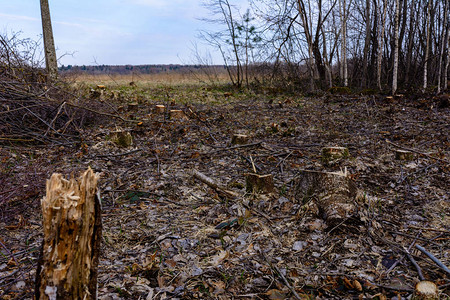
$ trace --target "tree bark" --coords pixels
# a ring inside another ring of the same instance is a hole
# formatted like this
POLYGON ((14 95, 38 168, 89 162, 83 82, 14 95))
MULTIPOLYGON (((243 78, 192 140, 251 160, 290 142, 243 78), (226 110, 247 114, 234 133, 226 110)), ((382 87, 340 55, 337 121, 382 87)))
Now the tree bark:
POLYGON ((349 217, 355 214, 356 210, 355 201, 357 190, 355 183, 344 173, 330 173, 306 170, 302 170, 294 181, 293 197, 303 203, 311 199, 315 200, 318 207, 320 216, 325 220, 327 224, 333 226, 338 224, 349 217))
POLYGON ((428 84, 428 69, 429 51, 430 47, 431 29, 431 24, 430 17, 433 4, 433 0, 429 0, 427 4, 427 8, 426 29, 426 42, 425 55, 424 62, 423 83, 423 91, 424 93, 426 89, 428 84))
POLYGON ((371 10, 370 0, 366 0, 365 16, 366 20, 365 36, 365 40, 363 54, 363 74, 361 82, 361 86, 365 87, 367 86, 368 76, 368 55, 370 46, 371 30, 371 19, 370 8, 371 10))
POLYGON ((347 32, 346 19, 347 21, 346 14, 346 1, 344 0, 340 0, 339 2, 339 6, 341 22, 341 28, 342 26, 341 32, 342 36, 341 45, 342 67, 343 80, 343 84, 344 86, 348 86, 348 71, 347 58, 346 47, 347 41, 346 43, 347 32))
POLYGON ((393 94, 394 96, 397 91, 398 77, 398 66, 399 44, 399 23, 401 0, 396 0, 395 3, 395 15, 394 36, 394 51, 393 69, 392 90, 392 96, 393 94))
POLYGON ((381 81, 381 73, 383 54, 384 39, 385 31, 385 26, 387 7, 387 0, 383 0, 383 10, 382 14, 379 14, 382 16, 381 25, 379 29, 378 35, 379 43, 377 59, 377 84, 378 88, 381 92, 382 88, 381 81))
MULTIPOLYGON (((449 1, 445 1, 444 8, 444 19, 442 27, 442 32, 440 49, 439 56, 438 78, 438 82, 437 93, 440 93, 442 89, 442 70, 446 68, 445 67, 444 53, 449 50, 447 49, 449 28, 448 23, 448 17, 449 9, 448 11, 449 1)), ((446 76, 444 76, 444 82, 447 80, 446 76)))
POLYGON ((43 32, 44 48, 46 64, 46 69, 48 76, 48 80, 55 80, 58 75, 57 60, 55 47, 52 28, 50 12, 48 0, 40 0, 41 15, 43 32))
POLYGON ((42 299, 63 300, 68 299, 97 299, 97 280, 101 235, 101 212, 100 201, 97 195, 97 184, 99 177, 90 168, 77 180, 73 178, 69 180, 64 179, 61 174, 53 174, 46 186, 46 196, 41 200, 42 207, 44 236, 41 255, 36 274, 35 291, 35 299, 42 299))

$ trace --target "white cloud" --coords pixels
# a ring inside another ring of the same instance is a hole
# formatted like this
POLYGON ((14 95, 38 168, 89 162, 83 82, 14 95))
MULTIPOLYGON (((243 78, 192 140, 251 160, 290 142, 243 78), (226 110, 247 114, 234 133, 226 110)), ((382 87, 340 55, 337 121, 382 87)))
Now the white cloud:
POLYGON ((3 18, 12 20, 33 21, 40 21, 39 19, 27 16, 21 15, 6 14, 0 13, 0 17, 3 18))
POLYGON ((164 7, 169 5, 168 1, 164 0, 130 0, 130 2, 134 4, 147 6, 156 7, 164 7))

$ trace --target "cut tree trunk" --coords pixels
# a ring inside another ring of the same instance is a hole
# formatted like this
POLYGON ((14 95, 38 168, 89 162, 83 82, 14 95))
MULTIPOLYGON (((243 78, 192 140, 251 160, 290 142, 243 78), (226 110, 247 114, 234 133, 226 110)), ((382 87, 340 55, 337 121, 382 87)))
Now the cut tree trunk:
POLYGON ((435 300, 439 299, 439 293, 436 284, 430 281, 421 281, 416 284, 414 294, 412 298, 412 300, 435 300))
POLYGON ((398 160, 402 160, 409 161, 413 160, 414 156, 414 154, 412 152, 404 150, 402 150, 398 149, 400 150, 395 150, 395 158, 398 160))
POLYGON ((111 141, 113 141, 117 146, 125 148, 129 147, 133 145, 133 138, 130 132, 122 130, 116 130, 118 131, 111 132, 110 137, 111 141))
POLYGON ((248 137, 247 135, 239 134, 235 134, 232 136, 231 143, 231 144, 235 145, 240 144, 245 144, 247 143, 249 138, 248 137))
POLYGON ((357 192, 356 184, 343 172, 331 173, 306 170, 302 170, 294 181, 293 196, 303 204, 312 199, 315 201, 319 209, 319 215, 325 220, 328 225, 335 225, 352 216, 356 212, 355 199, 357 192))
POLYGON ((248 173, 250 174, 245 174, 246 176, 246 188, 247 192, 252 193, 252 192, 267 193, 272 193, 274 190, 273 176, 270 174, 264 175, 260 175, 253 173, 248 173))
POLYGON ((179 110, 170 110, 169 113, 169 118, 172 120, 187 120, 188 118, 184 112, 185 111, 179 110))
POLYGON ((163 105, 156 105, 154 109, 155 113, 160 114, 164 113, 165 111, 165 106, 163 105))
POLYGON ((42 208, 44 237, 36 275, 35 294, 35 299, 97 299, 97 280, 101 235, 101 211, 100 200, 97 195, 97 185, 99 177, 90 168, 77 179, 73 178, 69 180, 64 179, 61 174, 53 174, 46 184, 46 196, 41 200, 42 208))
POLYGON ((322 160, 324 163, 328 163, 332 161, 335 161, 342 158, 346 158, 349 157, 349 152, 348 148, 344 147, 324 147, 321 152, 322 152, 321 156, 322 160))

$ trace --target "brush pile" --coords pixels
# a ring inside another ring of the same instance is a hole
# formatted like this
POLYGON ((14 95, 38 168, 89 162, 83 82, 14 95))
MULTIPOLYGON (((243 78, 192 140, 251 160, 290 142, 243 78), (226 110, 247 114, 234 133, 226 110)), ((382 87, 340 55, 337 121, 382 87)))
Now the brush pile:
POLYGON ((0 35, 0 144, 49 144, 54 145, 71 144, 78 139, 79 129, 87 116, 86 112, 73 106, 78 100, 64 82, 49 82, 43 69, 39 67, 40 64, 35 62, 36 44, 28 40, 19 40, 15 35, 12 39, 0 35))

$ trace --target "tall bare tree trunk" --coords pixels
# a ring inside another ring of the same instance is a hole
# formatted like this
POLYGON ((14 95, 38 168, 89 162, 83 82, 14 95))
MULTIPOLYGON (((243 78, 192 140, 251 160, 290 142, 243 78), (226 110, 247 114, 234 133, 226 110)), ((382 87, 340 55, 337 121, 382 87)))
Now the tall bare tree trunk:
MULTIPOLYGON (((440 48, 439 59, 438 80, 437 93, 440 93, 442 89, 441 90, 442 83, 441 78, 442 80, 442 72, 443 66, 445 62, 444 58, 444 54, 446 50, 448 51, 447 45, 449 29, 448 22, 448 7, 449 1, 445 0, 444 9, 444 19, 442 27, 441 46, 440 48)), ((444 80, 445 83, 448 80, 444 80)), ((443 79, 446 79, 446 75, 445 78, 443 79)))
POLYGON ((428 75, 428 70, 429 50, 430 46, 431 28, 431 24, 430 17, 433 4, 433 0, 429 0, 427 4, 427 16, 426 20, 427 30, 425 56, 424 63, 423 84, 423 91, 425 91, 427 87, 428 75))
POLYGON ((406 63, 405 78, 405 82, 409 83, 411 68, 413 53, 414 37, 416 25, 415 15, 416 11, 415 6, 416 1, 415 0, 411 0, 410 7, 410 19, 409 23, 408 42, 406 52, 406 63))
POLYGON ((397 90, 398 70, 399 38, 399 26, 400 8, 400 4, 401 6, 400 0, 396 0, 395 3, 395 15, 394 36, 394 51, 393 70, 392 89, 392 93, 394 96, 397 90))
MULTIPOLYGON (((447 50, 447 54, 444 71, 444 84, 443 89, 446 90, 448 89, 448 83, 449 79, 448 75, 448 71, 450 60, 450 40, 449 35, 450 29, 448 28, 447 29, 447 40, 446 44, 447 50)), ((448 25, 446 26, 449 27, 450 25, 448 25)))
POLYGON ((346 17, 346 0, 340 0, 339 3, 340 16, 342 29, 341 30, 342 37, 341 44, 342 67, 343 80, 343 84, 344 86, 348 86, 348 64, 347 66, 346 41, 347 30, 346 22, 347 18, 346 17))
POLYGON ((310 27, 308 24, 308 18, 307 16, 304 2, 301 0, 297 1, 298 5, 299 15, 300 15, 304 29, 305 35, 307 41, 308 47, 308 53, 309 57, 308 61, 308 65, 310 73, 310 90, 313 91, 315 90, 314 75, 315 64, 313 54, 313 49, 312 32, 310 32, 310 27))
POLYGON ((40 0, 41 15, 43 32, 44 47, 46 64, 46 69, 49 79, 52 80, 56 79, 58 74, 56 53, 52 29, 51 19, 49 7, 48 0, 40 0))
POLYGON ((366 8, 365 13, 366 23, 365 36, 365 40, 363 54, 363 77, 361 81, 361 86, 367 87, 368 75, 368 55, 370 46, 371 30, 371 19, 370 8, 371 10, 370 0, 366 0, 366 8))
POLYGON ((381 92, 382 89, 381 82, 381 72, 382 64, 383 52, 384 40, 385 30, 385 26, 387 7, 387 0, 383 0, 383 11, 381 15, 382 15, 381 26, 379 27, 378 38, 379 38, 377 62, 377 82, 378 88, 381 92))

